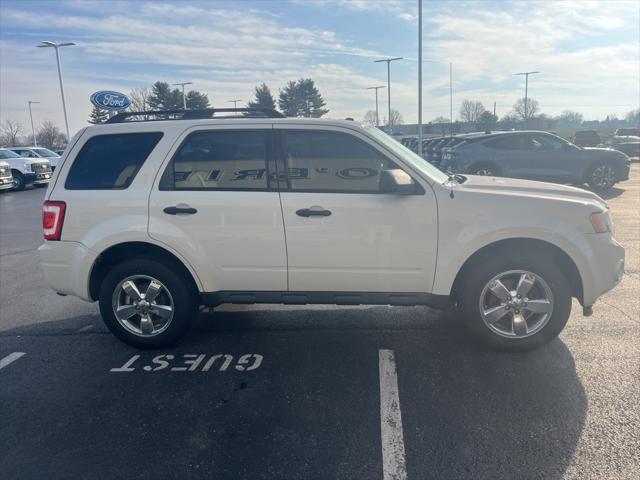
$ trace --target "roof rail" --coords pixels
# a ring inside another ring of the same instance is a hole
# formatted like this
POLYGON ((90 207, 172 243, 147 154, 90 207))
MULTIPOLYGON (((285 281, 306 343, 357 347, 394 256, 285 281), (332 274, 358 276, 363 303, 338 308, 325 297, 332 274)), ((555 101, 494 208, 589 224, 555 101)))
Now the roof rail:
POLYGON ((231 116, 215 117, 215 113, 243 113, 242 117, 279 118, 284 118, 285 116, 274 109, 257 107, 239 107, 237 108, 214 108, 195 110, 186 110, 182 109, 170 110, 148 111, 137 112, 133 111, 121 112, 108 119, 105 123, 109 124, 130 122, 135 121, 151 121, 174 120, 204 119, 217 118, 233 118, 237 115, 231 116))

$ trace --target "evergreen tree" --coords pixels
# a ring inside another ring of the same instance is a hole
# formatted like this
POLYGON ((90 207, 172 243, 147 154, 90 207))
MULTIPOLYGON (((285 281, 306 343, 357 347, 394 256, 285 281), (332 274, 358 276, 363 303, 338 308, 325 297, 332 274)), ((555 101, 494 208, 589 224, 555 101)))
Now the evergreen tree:
POLYGON ((105 122, 109 117, 107 110, 101 109, 94 105, 90 113, 90 116, 88 122, 92 124, 100 124, 105 122))
MULTIPOLYGON (((196 110, 209 108, 209 100, 207 95, 197 91, 193 90, 186 93, 186 101, 187 109, 196 110)), ((179 108, 182 108, 182 103, 181 103, 179 108)), ((180 91, 180 100, 182 100, 181 95, 180 91)))
MULTIPOLYGON (((148 106, 152 110, 174 110, 183 108, 182 90, 177 88, 172 90, 168 83, 158 81, 153 84, 151 92, 147 99, 148 106)), ((195 90, 186 92, 186 101, 187 109, 203 109, 209 107, 209 101, 207 95, 195 90)))
POLYGON ((177 89, 171 90, 169 83, 157 81, 153 84, 151 93, 147 99, 150 110, 165 110, 182 109, 182 102, 181 91, 177 89))
POLYGON ((312 79, 301 79, 297 81, 291 81, 280 91, 278 104, 281 110, 287 117, 310 117, 319 118, 330 111, 323 108, 326 103, 314 83, 312 79))
POLYGON ((251 108, 264 108, 275 109, 276 107, 274 98, 268 86, 264 82, 259 86, 255 87, 255 100, 249 101, 247 106, 251 108))

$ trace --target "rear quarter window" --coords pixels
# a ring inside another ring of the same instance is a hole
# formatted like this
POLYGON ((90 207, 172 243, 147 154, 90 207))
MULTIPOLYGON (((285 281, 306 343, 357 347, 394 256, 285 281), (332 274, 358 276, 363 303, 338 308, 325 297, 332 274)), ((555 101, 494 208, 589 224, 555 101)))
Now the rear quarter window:
POLYGON ((98 135, 91 138, 83 146, 73 162, 65 183, 65 188, 69 190, 100 190, 127 189, 144 163, 163 135, 161 132, 142 132, 138 133, 98 135))

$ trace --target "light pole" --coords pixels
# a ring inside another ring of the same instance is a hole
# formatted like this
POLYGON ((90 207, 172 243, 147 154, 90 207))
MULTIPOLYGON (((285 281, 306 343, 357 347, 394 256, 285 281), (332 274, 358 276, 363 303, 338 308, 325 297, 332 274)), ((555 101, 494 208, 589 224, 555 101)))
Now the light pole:
POLYGON ((54 48, 56 57, 59 80, 63 109, 66 130, 67 136, 67 142, 71 141, 70 140, 70 136, 67 115, 64 93, 60 62, 59 53, 59 48, 67 46, 72 46, 77 45, 72 42, 60 43, 56 43, 49 41, 42 41, 41 45, 37 45, 38 48, 54 48))
POLYGON ((379 120, 378 99, 378 89, 385 88, 387 88, 384 86, 376 86, 372 87, 369 87, 366 89, 371 90, 375 90, 375 100, 376 110, 375 108, 376 115, 375 119, 377 127, 379 124, 379 120))
POLYGON ((450 83, 449 87, 450 93, 450 135, 452 138, 453 134, 453 100, 452 79, 452 62, 449 63, 450 83))
POLYGON ((387 84, 388 96, 388 125, 391 126, 391 100, 390 77, 390 62, 403 59, 403 57, 393 57, 395 58, 390 58, 375 60, 374 63, 387 62, 387 74, 388 80, 387 84))
POLYGON ((422 137, 423 133, 422 128, 422 0, 418 0, 418 141, 417 152, 419 156, 422 156, 422 137))
POLYGON ((181 86, 182 88, 183 105, 183 109, 186 110, 187 109, 186 102, 185 89, 185 85, 190 85, 194 82, 183 82, 181 83, 175 83, 171 85, 176 86, 181 86))
POLYGON ((30 116, 32 131, 34 146, 37 147, 37 142, 36 137, 33 120, 31 104, 38 104, 41 102, 34 101, 30 101, 29 99, 28 103, 30 116))
POLYGON ((529 75, 534 74, 541 73, 538 71, 531 71, 527 72, 522 72, 514 74, 515 75, 524 75, 525 77, 525 97, 524 106, 525 110, 524 114, 525 128, 526 130, 528 127, 528 79, 529 75))
MULTIPOLYGON (((237 109, 237 103, 241 101, 241 99, 231 99, 233 100, 228 100, 229 103, 234 103, 234 109, 237 109)), ((234 112, 234 115, 237 116, 237 112, 238 111, 234 112)))

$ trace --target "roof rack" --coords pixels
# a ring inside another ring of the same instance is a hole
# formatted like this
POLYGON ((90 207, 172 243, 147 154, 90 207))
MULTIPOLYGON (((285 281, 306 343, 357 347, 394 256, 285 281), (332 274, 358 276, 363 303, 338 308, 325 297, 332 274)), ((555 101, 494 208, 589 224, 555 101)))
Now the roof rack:
POLYGON ((108 124, 141 121, 185 120, 194 119, 227 118, 244 118, 248 117, 271 118, 284 118, 285 116, 276 110, 268 108, 252 107, 239 107, 237 108, 214 108, 195 110, 186 110, 182 109, 176 110, 145 111, 139 112, 130 111, 118 113, 104 122, 108 124), (242 117, 228 115, 221 117, 214 117, 218 113, 243 113, 242 117))

